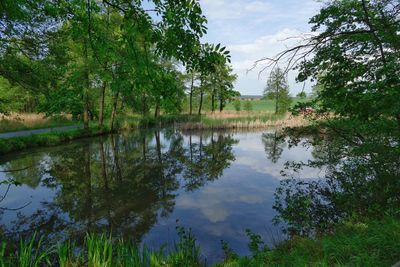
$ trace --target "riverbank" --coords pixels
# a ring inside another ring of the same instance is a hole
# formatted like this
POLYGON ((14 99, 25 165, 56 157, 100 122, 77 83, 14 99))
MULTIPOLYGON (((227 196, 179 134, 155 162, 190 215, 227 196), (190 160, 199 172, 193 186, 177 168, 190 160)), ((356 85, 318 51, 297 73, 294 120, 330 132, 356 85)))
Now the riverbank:
MULTIPOLYGON (((114 132, 134 130, 143 128, 158 127, 173 127, 177 129, 186 130, 227 129, 259 129, 271 127, 278 128, 303 126, 307 125, 307 121, 302 117, 295 117, 288 114, 281 115, 277 115, 267 112, 228 112, 218 113, 211 113, 200 116, 195 115, 191 116, 185 114, 177 115, 166 115, 156 118, 152 116, 141 116, 137 115, 121 116, 116 120, 114 129, 111 131, 107 126, 100 129, 97 123, 92 123, 89 129, 76 129, 69 131, 54 131, 46 133, 35 134, 24 136, 18 136, 10 138, 0 138, 0 154, 15 152, 30 148, 49 146, 53 146, 74 140, 108 134, 114 132)), ((34 125, 31 129, 38 129, 34 125)), ((109 125, 106 120, 105 125, 109 125)))
MULTIPOLYGON (((338 226, 334 233, 323 235, 315 239, 296 237, 277 245, 276 249, 270 249, 263 247, 253 238, 249 245, 253 253, 250 257, 238 256, 226 246, 224 250, 227 258, 224 262, 215 264, 216 267, 263 266, 391 266, 400 260, 400 219, 391 217, 387 217, 379 221, 370 221, 363 223, 344 223, 338 226)), ((99 236, 87 235, 84 242, 84 247, 78 250, 72 242, 60 243, 50 248, 46 247, 42 239, 34 235, 31 239, 19 241, 19 245, 12 245, 4 239, 0 245, 0 266, 94 266, 98 267, 103 266, 205 266, 206 260, 201 258, 200 248, 197 244, 195 237, 189 232, 181 228, 177 228, 179 240, 171 249, 152 250, 145 247, 139 248, 133 243, 119 239, 114 241, 104 235, 99 236)))
POLYGON ((52 131, 47 133, 35 134, 23 136, 18 136, 10 138, 0 138, 0 154, 4 155, 5 154, 13 152, 21 151, 25 149, 32 148, 54 146, 65 143, 71 141, 85 138, 94 137, 106 134, 113 133, 108 129, 100 129, 96 126, 93 126, 88 129, 75 129, 68 131, 52 131))
POLYGON ((290 240, 282 242, 274 249, 261 251, 251 257, 233 257, 225 262, 216 266, 222 267, 245 266, 365 266, 391 266, 400 260, 400 221, 398 218, 388 217, 379 221, 373 220, 362 223, 358 222, 350 222, 339 224, 333 233, 322 235, 315 239, 300 237, 296 237, 290 240))

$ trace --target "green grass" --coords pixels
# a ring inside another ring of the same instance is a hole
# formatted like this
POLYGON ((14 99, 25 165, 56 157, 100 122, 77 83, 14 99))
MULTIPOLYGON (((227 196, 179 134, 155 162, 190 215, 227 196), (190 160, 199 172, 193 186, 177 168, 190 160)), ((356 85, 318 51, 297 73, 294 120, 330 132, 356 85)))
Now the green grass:
POLYGON ((178 228, 179 240, 172 246, 170 250, 166 250, 164 246, 156 250, 149 249, 145 246, 140 247, 132 242, 120 239, 114 240, 110 237, 103 235, 92 235, 88 234, 85 239, 83 247, 78 247, 69 242, 61 243, 51 247, 44 248, 42 240, 35 235, 27 241, 21 241, 19 246, 15 250, 12 245, 2 240, 0 248, 0 267, 17 266, 24 267, 57 266, 63 267, 76 266, 105 267, 120 266, 177 266, 181 267, 194 266, 204 266, 200 258, 200 251, 195 239, 190 231, 186 231, 182 228, 178 228))
MULTIPOLYGON (((400 260, 400 221, 396 218, 388 217, 382 220, 363 223, 345 223, 338 226, 334 234, 324 235, 316 239, 304 238, 299 237, 283 242, 274 249, 262 248, 254 243, 261 244, 256 235, 250 234, 251 240, 249 246, 254 256, 241 257, 231 253, 229 258, 222 262, 214 265, 218 267, 239 267, 244 266, 248 267, 291 266, 358 266, 362 267, 377 266, 391 266, 400 260)), ((2 239, 0 246, 0 267, 17 266, 62 266, 86 266, 95 267, 118 266, 194 266, 205 266, 200 256, 200 249, 191 231, 186 231, 182 228, 177 228, 179 239, 169 250, 164 246, 156 250, 149 249, 145 246, 139 247, 133 243, 122 239, 116 239, 103 235, 86 235, 83 247, 78 247, 68 241, 49 247, 45 247, 43 240, 35 235, 30 239, 20 241, 19 245, 15 245, 2 239)), ((225 252, 228 250, 225 244, 225 252)))
POLYGON ((314 240, 307 238, 295 238, 292 240, 286 241, 279 245, 275 249, 260 253, 254 257, 239 257, 218 265, 222 267, 251 266, 358 266, 362 267, 373 266, 391 266, 400 260, 400 220, 392 218, 387 218, 381 221, 372 221, 368 223, 348 223, 338 226, 334 234, 323 236, 314 240))
POLYGON ((78 139, 82 138, 91 137, 111 132, 107 129, 99 130, 97 126, 94 126, 87 130, 78 129, 62 132, 57 132, 57 131, 46 133, 40 134, 36 134, 24 136, 20 136, 11 138, 0 138, 0 154, 4 154, 12 152, 20 151, 25 149, 32 148, 58 145, 69 141, 78 139))

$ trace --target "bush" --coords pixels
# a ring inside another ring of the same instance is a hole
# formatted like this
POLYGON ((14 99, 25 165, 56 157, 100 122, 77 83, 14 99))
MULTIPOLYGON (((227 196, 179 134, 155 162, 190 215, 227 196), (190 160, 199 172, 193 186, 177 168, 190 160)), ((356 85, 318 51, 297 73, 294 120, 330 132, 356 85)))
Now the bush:
POLYGON ((241 102, 238 100, 237 100, 233 102, 234 109, 238 112, 241 110, 241 102))
POLYGON ((244 110, 248 111, 248 112, 253 110, 253 107, 251 102, 249 101, 245 101, 244 106, 244 110))

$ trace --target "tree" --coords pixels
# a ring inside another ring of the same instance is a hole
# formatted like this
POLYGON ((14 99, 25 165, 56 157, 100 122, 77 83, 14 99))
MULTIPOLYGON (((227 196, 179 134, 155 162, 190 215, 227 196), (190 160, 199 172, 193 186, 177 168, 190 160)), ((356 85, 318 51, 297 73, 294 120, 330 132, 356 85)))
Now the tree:
POLYGON ((209 81, 214 81, 216 77, 211 74, 216 72, 220 66, 230 63, 230 52, 226 50, 226 47, 221 47, 221 44, 215 45, 205 44, 201 46, 201 51, 198 59, 195 63, 194 67, 199 71, 200 75, 200 87, 199 85, 200 93, 200 100, 198 112, 198 115, 201 115, 203 104, 203 98, 206 91, 212 90, 213 84, 209 81))
POLYGON ((370 124, 374 122, 379 123, 383 118, 390 124, 394 123, 400 129, 400 106, 397 101, 400 97, 400 91, 396 89, 400 87, 400 66, 399 62, 400 48, 400 25, 397 20, 400 8, 396 0, 349 0, 341 1, 336 0, 328 2, 319 13, 310 19, 312 26, 313 35, 308 35, 301 44, 279 53, 270 64, 276 64, 286 58, 289 62, 287 69, 297 67, 300 72, 298 78, 299 82, 308 79, 318 80, 319 85, 324 85, 319 92, 317 100, 324 110, 334 113, 342 118, 352 118, 370 124))
POLYGON ((225 61, 229 58, 229 52, 219 45, 206 45, 203 51, 199 40, 206 32, 206 21, 198 1, 193 0, 177 1, 150 1, 153 8, 148 10, 148 4, 143 1, 128 2, 111 0, 100 1, 84 0, 55 2, 50 0, 16 1, 6 0, 0 10, 0 24, 5 26, 5 31, 0 32, 0 76, 45 99, 42 110, 49 115, 66 112, 83 121, 86 129, 90 121, 97 118, 102 128, 105 114, 109 115, 110 126, 112 130, 118 112, 127 107, 147 113, 153 107, 157 117, 162 108, 171 112, 180 111, 183 94, 182 84, 178 78, 178 68, 171 68, 165 65, 175 62, 186 67, 194 66, 194 70, 201 69, 206 76, 208 67, 219 58, 225 61), (201 58, 206 59, 202 64, 201 58))
POLYGON ((244 103, 244 107, 243 108, 245 111, 249 112, 253 110, 253 106, 250 100, 246 100, 244 103))
POLYGON ((275 100, 275 114, 281 113, 285 113, 290 106, 291 100, 289 94, 289 88, 286 76, 282 69, 276 67, 270 74, 267 83, 266 87, 264 90, 264 98, 273 99, 275 100))
POLYGON ((307 94, 303 91, 302 91, 296 95, 298 98, 303 99, 307 98, 307 94))
POLYGON ((241 101, 239 100, 235 100, 233 103, 233 105, 236 111, 239 112, 241 109, 241 101))

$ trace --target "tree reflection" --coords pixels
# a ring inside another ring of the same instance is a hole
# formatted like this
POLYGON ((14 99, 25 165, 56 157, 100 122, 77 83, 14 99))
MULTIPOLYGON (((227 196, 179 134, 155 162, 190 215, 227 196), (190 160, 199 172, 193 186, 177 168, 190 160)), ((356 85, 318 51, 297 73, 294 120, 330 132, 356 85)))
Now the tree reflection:
MULTIPOLYGON (((276 193, 276 199, 275 208, 278 212, 277 221, 285 221, 286 229, 290 234, 305 235, 322 231, 329 231, 334 224, 340 220, 356 216, 361 217, 378 218, 387 214, 398 213, 400 206, 400 154, 398 148, 399 141, 398 137, 378 136, 371 135, 362 138, 346 138, 332 134, 328 134, 322 137, 310 139, 308 145, 313 146, 313 153, 314 159, 306 163, 295 162, 288 165, 290 171, 297 170, 305 167, 324 168, 325 178, 316 180, 288 179, 282 182, 276 193)), ((293 136, 292 141, 298 146, 298 138, 293 136)))
POLYGON ((43 202, 41 208, 30 214, 20 211, 12 227, 6 225, 4 232, 29 234, 35 231, 52 239, 71 238, 79 242, 83 240, 86 233, 111 233, 115 236, 125 236, 140 242, 142 238, 157 222, 160 216, 166 217, 173 212, 178 189, 195 190, 220 177, 224 171, 235 158, 231 146, 237 142, 229 135, 214 133, 185 136, 173 130, 155 131, 139 131, 128 136, 114 135, 107 138, 99 138, 94 141, 77 143, 64 149, 41 153, 26 162, 25 158, 10 163, 7 168, 17 168, 23 165, 33 165, 38 171, 32 172, 34 183, 29 180, 31 175, 30 171, 7 174, 12 178, 30 186, 40 186, 55 189, 54 198, 48 202, 43 202), (45 165, 42 159, 47 159, 45 165))
POLYGON ((192 135, 189 136, 189 149, 185 153, 184 160, 185 168, 183 173, 183 177, 185 181, 184 188, 189 191, 195 190, 203 186, 208 182, 216 180, 222 175, 224 170, 230 166, 230 165, 235 159, 232 149, 233 145, 238 143, 238 140, 233 139, 231 135, 225 135, 220 132, 218 133, 213 132, 209 133, 205 133, 201 132, 198 137, 198 143, 194 143, 192 139, 192 135))
POLYGON ((263 133, 262 136, 262 140, 267 157, 273 163, 277 163, 281 156, 286 143, 284 138, 285 137, 278 133, 278 130, 275 130, 271 133, 263 133))

